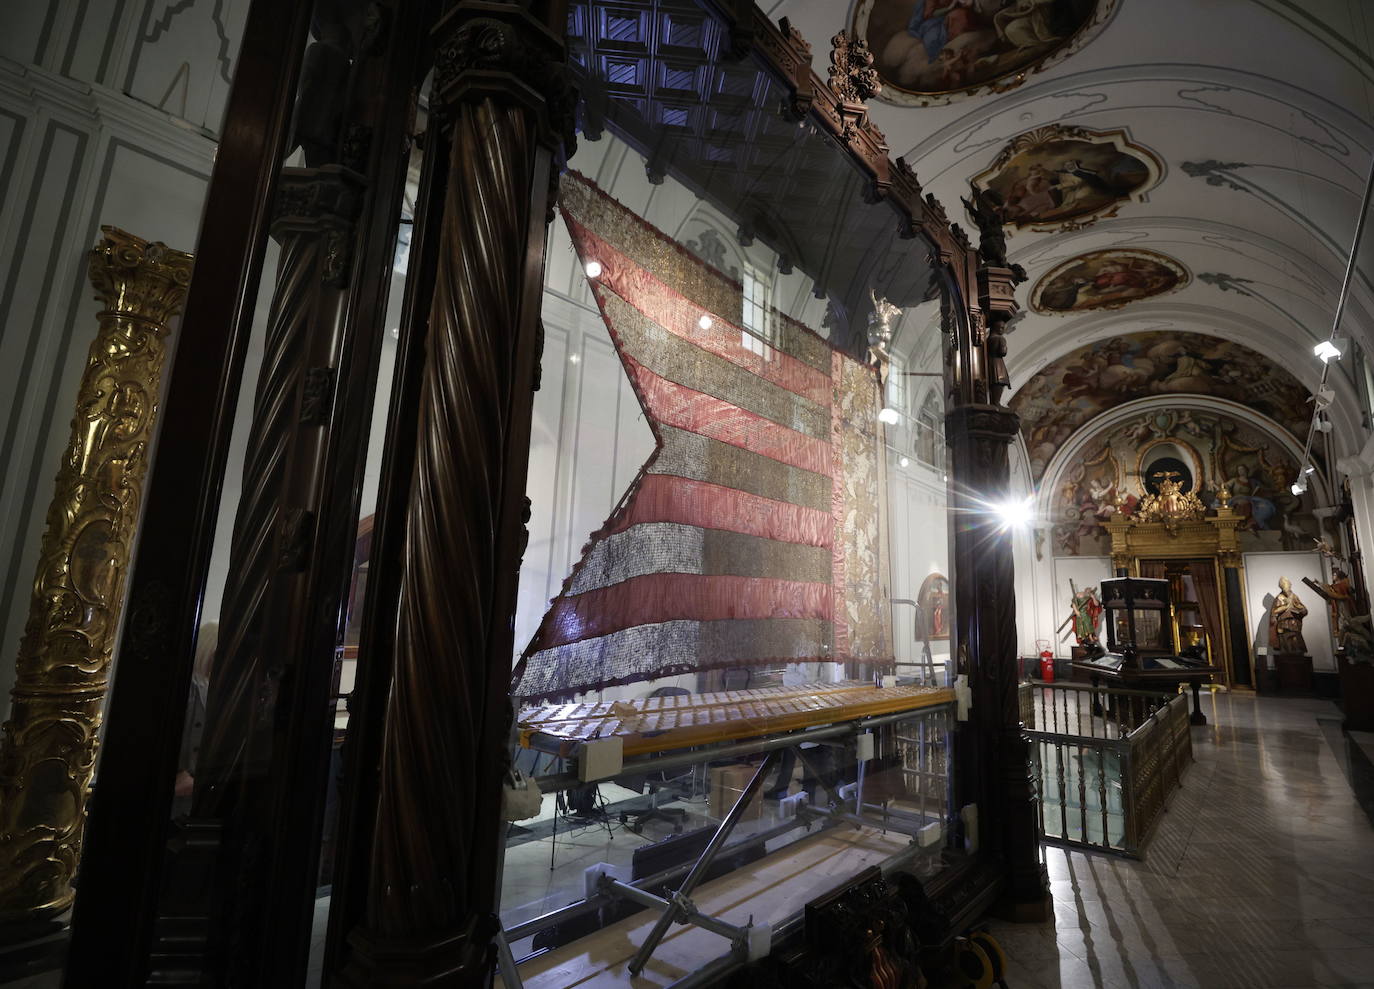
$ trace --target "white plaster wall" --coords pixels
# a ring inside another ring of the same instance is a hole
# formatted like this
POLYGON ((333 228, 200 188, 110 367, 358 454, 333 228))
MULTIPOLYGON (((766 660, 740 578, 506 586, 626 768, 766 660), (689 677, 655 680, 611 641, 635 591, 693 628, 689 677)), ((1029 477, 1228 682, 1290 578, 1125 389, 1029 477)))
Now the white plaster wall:
POLYGON ((1278 552, 1266 553, 1260 552, 1243 554, 1244 566, 1247 628, 1256 649, 1269 647, 1269 616, 1274 595, 1278 593, 1279 576, 1287 576, 1293 585, 1293 590, 1309 611, 1303 624, 1303 634, 1315 671, 1335 671, 1333 632, 1326 603, 1301 581, 1304 576, 1323 583, 1329 579, 1324 573, 1322 558, 1317 552, 1286 553, 1278 552))

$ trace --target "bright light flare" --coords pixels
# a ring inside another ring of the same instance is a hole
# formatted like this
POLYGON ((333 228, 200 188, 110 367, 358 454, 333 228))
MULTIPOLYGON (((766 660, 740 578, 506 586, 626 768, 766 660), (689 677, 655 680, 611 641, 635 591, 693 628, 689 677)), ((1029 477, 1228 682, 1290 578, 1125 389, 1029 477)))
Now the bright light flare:
POLYGON ((999 521, 999 529, 1003 530, 1022 529, 1029 527, 1034 518, 1033 497, 1027 497, 1023 499, 1010 499, 1003 501, 989 504, 988 509, 999 521))
POLYGON ((889 425, 896 425, 900 420, 900 414, 896 409, 889 407, 884 407, 878 414, 878 420, 883 423, 889 425))
POLYGON ((712 317, 704 313, 699 319, 697 323, 698 327, 703 331, 708 330, 712 327, 713 323, 712 317))
POLYGON ((1332 359, 1340 359, 1342 355, 1342 351, 1330 340, 1323 340, 1314 346, 1313 350, 1314 354, 1324 363, 1328 362, 1332 359))
POLYGON ((602 274, 603 268, 601 264, 595 260, 591 260, 586 263, 584 269, 587 277, 593 279, 597 278, 602 274))

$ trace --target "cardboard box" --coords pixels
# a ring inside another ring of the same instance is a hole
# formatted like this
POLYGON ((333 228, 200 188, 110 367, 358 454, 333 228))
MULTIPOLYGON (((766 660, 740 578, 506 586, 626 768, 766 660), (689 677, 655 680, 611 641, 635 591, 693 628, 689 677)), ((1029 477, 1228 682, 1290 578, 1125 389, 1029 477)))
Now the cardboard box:
MULTIPOLYGON (((709 768, 709 788, 708 811, 710 816, 718 820, 723 819, 747 786, 757 768, 751 764, 733 764, 724 766, 714 766, 709 768)), ((761 820, 764 800, 761 792, 755 795, 741 817, 741 821, 761 820)))

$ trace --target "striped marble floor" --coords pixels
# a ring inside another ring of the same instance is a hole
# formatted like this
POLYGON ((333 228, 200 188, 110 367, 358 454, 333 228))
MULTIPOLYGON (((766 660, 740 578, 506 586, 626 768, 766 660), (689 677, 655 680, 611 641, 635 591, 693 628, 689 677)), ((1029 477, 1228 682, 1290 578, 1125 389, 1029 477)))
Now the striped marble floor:
POLYGON ((1330 701, 1218 694, 1203 702, 1211 724, 1193 730, 1195 762, 1160 824, 1143 862, 1052 848, 1044 852, 1054 900, 1054 919, 1038 925, 992 924, 992 929, 1010 958, 1009 988, 1178 986, 1225 987, 1374 986, 1374 831, 1346 776, 1346 763, 1328 740, 1336 708, 1330 701))

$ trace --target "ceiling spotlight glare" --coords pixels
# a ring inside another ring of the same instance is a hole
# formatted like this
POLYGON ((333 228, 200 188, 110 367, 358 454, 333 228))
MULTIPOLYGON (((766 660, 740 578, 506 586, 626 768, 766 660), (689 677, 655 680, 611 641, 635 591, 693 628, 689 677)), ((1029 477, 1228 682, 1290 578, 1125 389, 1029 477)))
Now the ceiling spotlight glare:
POLYGON ((699 319, 697 325, 702 330, 708 330, 712 327, 713 323, 711 316, 707 314, 703 314, 699 319))
POLYGON ((899 465, 904 468, 909 466, 910 462, 909 458, 905 456, 901 456, 899 459, 899 465))
POLYGON ((1307 465, 1304 469, 1303 474, 1308 475, 1313 474, 1316 468, 1312 465, 1307 465))
POLYGON ((584 269, 587 277, 595 279, 601 275, 603 270, 602 265, 597 261, 593 260, 587 262, 584 269))
POLYGON ((1316 356, 1325 363, 1332 359, 1340 359, 1342 355, 1342 351, 1330 340, 1324 340, 1314 346, 1313 351, 1316 356))
POLYGON ((1293 495, 1299 496, 1306 492, 1307 488, 1307 483, 1305 475, 1290 485, 1290 490, 1293 495))
POLYGON ((900 420, 900 415, 897 410, 890 407, 883 407, 878 415, 878 420, 883 423, 890 425, 896 425, 900 420))

